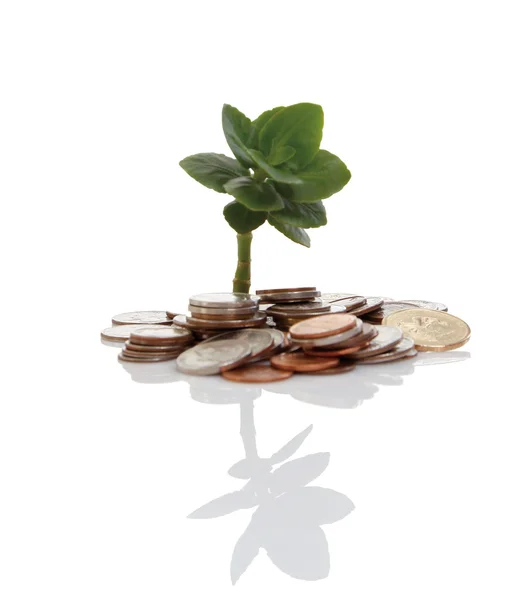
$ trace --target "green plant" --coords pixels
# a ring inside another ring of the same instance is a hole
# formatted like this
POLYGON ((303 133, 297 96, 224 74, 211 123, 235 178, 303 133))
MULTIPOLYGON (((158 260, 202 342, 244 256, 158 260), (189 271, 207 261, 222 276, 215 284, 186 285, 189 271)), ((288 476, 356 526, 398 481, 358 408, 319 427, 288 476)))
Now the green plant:
POLYGON ((227 142, 236 158, 214 153, 202 153, 189 156, 180 161, 180 166, 193 178, 210 189, 233 196, 234 200, 223 208, 224 218, 237 233, 238 261, 233 286, 233 292, 250 292, 250 258, 252 231, 267 222, 291 240, 306 247, 310 247, 310 239, 306 229, 324 226, 327 222, 326 211, 322 200, 338 192, 347 184, 351 175, 345 164, 336 156, 320 148, 324 118, 321 106, 309 103, 300 104, 268 110, 252 121, 237 109, 225 103, 222 112, 222 125, 227 142))

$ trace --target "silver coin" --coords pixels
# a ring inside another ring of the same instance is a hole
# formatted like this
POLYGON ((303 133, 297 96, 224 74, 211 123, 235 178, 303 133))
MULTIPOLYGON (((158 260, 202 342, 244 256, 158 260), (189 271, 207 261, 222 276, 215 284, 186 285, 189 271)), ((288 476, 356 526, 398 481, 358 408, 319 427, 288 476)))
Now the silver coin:
POLYGON ((112 317, 112 323, 115 325, 138 324, 158 324, 167 325, 171 323, 172 319, 168 317, 166 311, 133 311, 135 312, 122 313, 112 317))
POLYGON ((359 296, 353 296, 353 297, 336 300, 330 303, 334 306, 343 306, 349 313, 352 310, 356 309, 365 305, 367 301, 365 297, 359 296))
POLYGON ((342 300, 354 297, 360 297, 359 295, 351 293, 323 293, 321 296, 322 300, 326 302, 332 303, 339 300, 342 300))
POLYGON ((192 339, 192 335, 186 329, 173 326, 160 326, 148 327, 142 326, 141 328, 131 332, 130 339, 135 343, 146 345, 150 345, 173 344, 171 345, 181 344, 189 341, 192 339))
POLYGON ((309 348, 327 346, 339 344, 346 342, 349 339, 361 334, 363 330, 363 322, 358 318, 355 326, 344 332, 326 337, 311 339, 299 339, 295 341, 304 348, 309 348))
POLYGON ((275 295, 283 293, 293 293, 310 292, 314 292, 318 289, 315 287, 295 287, 293 288, 277 288, 256 290, 256 294, 260 296, 261 295, 275 295))
POLYGON ((182 373, 197 375, 212 375, 231 368, 239 364, 246 358, 251 355, 251 347, 246 339, 233 339, 231 340, 219 340, 200 344, 185 351, 177 359, 177 367, 182 373))
POLYGON ((448 311, 448 307, 441 303, 429 301, 419 300, 402 300, 398 301, 416 305, 417 307, 446 312, 448 311))
POLYGON ((348 310, 349 314, 352 314, 358 316, 369 313, 378 309, 382 306, 384 302, 383 298, 377 297, 366 297, 366 303, 358 308, 352 310, 348 310))
POLYGON ((331 305, 320 299, 305 303, 277 304, 271 305, 266 310, 267 315, 277 315, 300 316, 301 313, 306 313, 310 312, 314 314, 330 311, 331 305))
POLYGON ((204 293, 196 295, 190 297, 189 301, 191 305, 206 308, 238 308, 257 307, 259 300, 258 296, 242 293, 204 293))
POLYGON ((244 329, 237 331, 233 331, 220 334, 214 337, 201 342, 201 344, 208 344, 220 340, 246 340, 249 344, 251 348, 251 354, 249 359, 253 359, 273 345, 274 339, 270 329, 244 329))
MULTIPOLYGON (((266 322, 266 313, 256 313, 254 316, 246 319, 215 320, 211 320, 196 318, 189 316, 186 317, 186 327, 193 329, 222 329, 247 328, 261 325, 266 322)), ((179 317, 175 317, 174 322, 177 325, 179 317)))
POLYGON ((393 347, 390 351, 381 353, 361 359, 354 354, 350 355, 350 358, 358 359, 358 362, 365 364, 373 364, 393 361, 402 358, 415 356, 417 352, 414 347, 414 341, 410 338, 404 337, 400 342, 393 347))
POLYGON ((386 352, 397 345, 402 340, 403 336, 402 330, 397 327, 393 327, 378 325, 374 325, 378 332, 378 335, 364 348, 350 355, 351 359, 365 358, 386 352))
POLYGON ((276 294, 269 294, 259 296, 261 302, 300 302, 305 301, 312 300, 321 296, 321 293, 318 291, 304 292, 283 292, 276 294))
POLYGON ((365 319, 371 322, 380 324, 386 316, 395 312, 403 310, 410 308, 418 308, 414 305, 409 303, 393 301, 392 302, 384 301, 381 307, 365 315, 365 319))
POLYGON ((194 305, 190 303, 188 309, 190 312, 197 313, 201 315, 214 315, 218 316, 233 315, 249 315, 254 314, 257 310, 257 304, 250 307, 241 308, 237 307, 227 308, 223 307, 217 308, 211 308, 194 305))
MULTIPOLYGON (((130 338, 130 334, 134 332, 139 329, 141 329, 145 326, 142 324, 131 324, 129 325, 119 325, 111 327, 104 329, 101 333, 101 338, 108 341, 125 341, 130 338)), ((162 325, 151 325, 147 327, 158 327, 162 328, 162 325)))
POLYGON ((324 314, 339 313, 346 312, 346 308, 342 306, 330 305, 329 311, 322 312, 301 314, 297 312, 289 314, 281 314, 273 315, 272 317, 277 323, 282 322, 286 324, 293 324, 312 317, 316 316, 320 316, 324 314))

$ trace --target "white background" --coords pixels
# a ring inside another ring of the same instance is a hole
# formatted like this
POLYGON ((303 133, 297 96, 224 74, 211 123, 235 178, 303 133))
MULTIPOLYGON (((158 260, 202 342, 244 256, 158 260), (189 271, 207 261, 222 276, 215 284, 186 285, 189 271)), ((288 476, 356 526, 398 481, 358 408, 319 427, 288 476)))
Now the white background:
POLYGON ((518 348, 516 344, 519 242, 520 161, 519 24, 515 2, 134 2, 19 2, 3 2, 0 11, 0 171, 3 330, 0 441, 0 596, 6 600, 73 599, 262 598, 425 598, 519 598, 520 521, 518 348), (314 284, 323 290, 441 301, 472 326, 473 338, 451 364, 368 367, 339 378, 290 380, 291 386, 261 390, 220 388, 219 379, 177 382, 173 365, 163 376, 171 381, 157 386, 136 382, 116 361, 117 350, 99 344, 99 332, 116 312, 152 309, 184 310, 189 294, 229 289, 235 266, 235 237, 220 214, 227 199, 195 183, 177 165, 184 156, 204 151, 229 153, 219 124, 222 103, 231 103, 253 118, 270 107, 305 101, 320 103, 325 111, 323 147, 343 158, 353 175, 343 192, 326 201, 329 226, 311 232, 312 249, 297 246, 266 225, 254 233, 253 288, 314 284), (243 485, 225 473, 242 455, 238 404, 213 405, 223 399, 249 407, 254 396, 258 452, 267 457, 310 423, 315 427, 296 455, 330 451, 330 465, 315 483, 348 496, 356 508, 346 518, 325 527, 331 560, 330 576, 315 582, 299 581, 275 567, 263 550, 233 588, 229 576, 232 548, 250 520, 251 509, 201 522, 186 518, 197 506, 243 485))

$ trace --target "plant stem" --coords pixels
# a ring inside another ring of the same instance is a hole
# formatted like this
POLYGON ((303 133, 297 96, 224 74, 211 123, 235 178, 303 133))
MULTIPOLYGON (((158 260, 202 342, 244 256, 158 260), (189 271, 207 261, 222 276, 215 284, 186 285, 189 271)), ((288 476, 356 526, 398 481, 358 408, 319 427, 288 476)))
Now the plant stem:
POLYGON ((237 234, 238 259, 237 266, 233 283, 233 292, 249 293, 250 288, 251 260, 250 254, 252 238, 253 238, 252 231, 244 234, 237 234))

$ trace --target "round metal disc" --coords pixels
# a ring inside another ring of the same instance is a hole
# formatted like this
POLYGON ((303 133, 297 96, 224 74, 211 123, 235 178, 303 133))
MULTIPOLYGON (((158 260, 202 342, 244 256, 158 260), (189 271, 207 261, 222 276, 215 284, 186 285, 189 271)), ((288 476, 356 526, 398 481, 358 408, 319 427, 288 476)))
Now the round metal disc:
POLYGON ((177 359, 177 367, 182 373, 197 375, 208 375, 217 374, 223 371, 228 370, 238 365, 251 354, 251 345, 244 339, 234 339, 230 340, 219 340, 200 344, 185 351, 177 359))
POLYGON ((257 307, 259 298, 253 295, 241 293, 204 293, 196 295, 190 297, 189 301, 191 305, 206 308, 226 308, 228 309, 235 308, 257 307))
POLYGON ((147 324, 161 324, 166 325, 170 324, 172 320, 165 311, 133 311, 135 312, 122 313, 112 317, 112 323, 115 325, 140 324, 146 325, 147 324))

